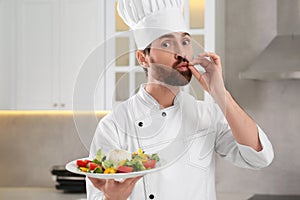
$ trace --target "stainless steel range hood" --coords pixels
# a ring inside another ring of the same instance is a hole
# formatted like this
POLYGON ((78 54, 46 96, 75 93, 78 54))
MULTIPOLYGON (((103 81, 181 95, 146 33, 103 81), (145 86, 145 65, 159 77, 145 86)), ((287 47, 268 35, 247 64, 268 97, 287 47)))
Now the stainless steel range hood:
POLYGON ((254 62, 248 69, 248 70, 244 72, 240 72, 239 77, 241 79, 267 80, 293 79, 300 79, 300 35, 277 35, 271 42, 267 47, 254 62))
MULTIPOLYGON (((242 79, 265 80, 297 79, 300 79, 300 0, 278 0, 273 2, 276 6, 277 10, 276 11, 277 19, 276 24, 277 32, 277 36, 275 36, 269 44, 261 53, 258 57, 254 59, 252 63, 245 72, 239 72, 239 78, 242 79)), ((273 20, 268 23, 273 23, 273 20)), ((272 10, 268 10, 270 12, 272 10)), ((268 15, 267 10, 266 13, 268 15)))

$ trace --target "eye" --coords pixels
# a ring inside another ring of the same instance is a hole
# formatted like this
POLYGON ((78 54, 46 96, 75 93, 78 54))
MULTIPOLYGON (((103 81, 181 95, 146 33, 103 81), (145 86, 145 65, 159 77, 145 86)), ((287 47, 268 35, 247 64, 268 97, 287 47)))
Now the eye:
POLYGON ((163 41, 162 46, 166 48, 171 46, 171 43, 167 41, 168 42, 164 42, 163 41))
POLYGON ((189 45, 190 44, 190 40, 186 39, 187 40, 184 40, 182 44, 185 45, 189 45))

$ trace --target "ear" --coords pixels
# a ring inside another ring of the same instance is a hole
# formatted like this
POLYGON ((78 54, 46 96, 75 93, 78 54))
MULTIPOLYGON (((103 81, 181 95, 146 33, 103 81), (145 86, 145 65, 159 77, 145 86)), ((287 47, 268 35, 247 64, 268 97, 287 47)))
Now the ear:
POLYGON ((138 61, 141 66, 146 67, 148 66, 148 62, 146 56, 146 55, 142 50, 138 50, 136 53, 136 57, 138 61))

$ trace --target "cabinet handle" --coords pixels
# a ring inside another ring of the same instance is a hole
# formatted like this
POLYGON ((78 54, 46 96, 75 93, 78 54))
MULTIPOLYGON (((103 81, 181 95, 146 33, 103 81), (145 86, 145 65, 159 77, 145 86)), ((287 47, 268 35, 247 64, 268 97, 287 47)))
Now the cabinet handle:
POLYGON ((61 107, 65 107, 65 104, 63 103, 62 102, 61 107))
POLYGON ((59 104, 55 103, 54 102, 53 107, 57 107, 58 105, 59 104))

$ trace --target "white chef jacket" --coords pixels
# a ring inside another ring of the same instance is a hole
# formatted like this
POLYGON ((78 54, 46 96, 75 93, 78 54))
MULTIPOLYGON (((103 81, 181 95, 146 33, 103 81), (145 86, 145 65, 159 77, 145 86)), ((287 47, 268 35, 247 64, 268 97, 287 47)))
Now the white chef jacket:
MULTIPOLYGON (((93 159, 100 147, 105 154, 114 148, 123 149, 133 152, 141 147, 147 154, 158 153, 161 158, 161 162, 165 161, 166 167, 157 172, 146 175, 137 183, 129 199, 134 200, 155 199, 162 200, 171 199, 216 200, 215 183, 215 153, 230 161, 237 166, 246 168, 257 169, 268 166, 272 162, 274 155, 272 145, 263 131, 258 125, 259 138, 263 148, 259 153, 250 147, 236 143, 231 130, 223 114, 216 103, 210 102, 197 101, 190 95, 181 91, 176 95, 173 106, 161 110, 158 102, 149 94, 144 89, 145 85, 141 85, 139 92, 135 95, 117 107, 100 121, 96 131, 91 145, 89 158, 93 159)), ((90 183, 87 178, 87 194, 88 200, 101 199, 103 194, 90 183)))

